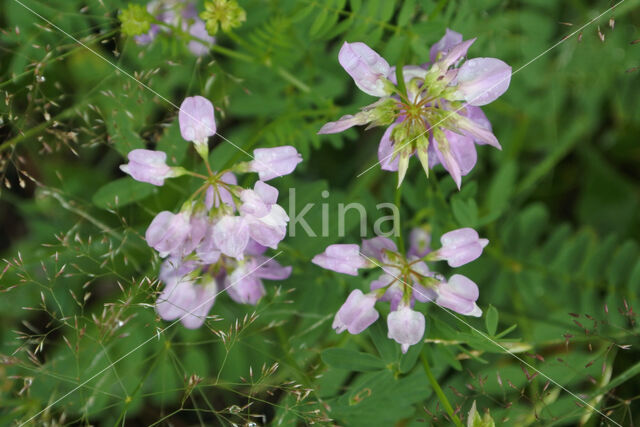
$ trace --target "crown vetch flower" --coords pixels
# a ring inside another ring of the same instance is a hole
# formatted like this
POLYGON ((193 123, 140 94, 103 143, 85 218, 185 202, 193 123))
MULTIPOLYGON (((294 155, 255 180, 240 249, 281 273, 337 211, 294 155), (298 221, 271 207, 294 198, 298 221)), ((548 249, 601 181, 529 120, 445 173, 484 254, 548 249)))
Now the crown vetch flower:
POLYGON ((392 339, 401 344, 402 353, 406 353, 411 345, 417 344, 423 337, 425 329, 425 318, 423 314, 413 310, 408 305, 402 305, 396 310, 390 313, 387 318, 388 332, 388 338, 392 339))
POLYGON ((218 291, 215 279, 209 278, 196 283, 196 279, 188 275, 198 266, 193 262, 182 262, 178 259, 168 259, 162 265, 159 277, 165 285, 163 290, 156 302, 156 311, 162 319, 170 321, 179 319, 186 328, 193 329, 200 327, 204 322, 209 311, 213 305, 218 291))
POLYGON ((345 274, 356 276, 359 268, 364 268, 368 266, 366 259, 361 256, 359 246, 354 244, 334 244, 327 247, 324 253, 316 255, 312 260, 313 263, 323 268, 345 274))
POLYGON ((372 294, 364 294, 359 289, 352 291, 345 302, 337 312, 333 322, 332 327, 337 333, 341 333, 345 330, 352 334, 359 334, 375 322, 378 318, 379 314, 374 307, 376 300, 376 296, 372 294))
POLYGON ((215 280, 202 284, 197 284, 192 281, 179 279, 174 282, 167 285, 159 297, 156 304, 156 312, 165 320, 171 321, 179 319, 184 326, 189 329, 195 329, 200 327, 204 322, 210 310, 214 303, 217 292, 217 286, 215 280))
POLYGON ((194 142, 197 145, 202 145, 207 143, 208 137, 213 136, 216 132, 216 126, 214 114, 214 108, 211 102, 202 96, 195 96, 185 98, 180 107, 179 116, 179 122, 181 134, 185 140, 194 142))
POLYGON ((149 246, 157 250, 161 256, 174 255, 180 255, 184 244, 189 235, 190 229, 190 217, 188 213, 184 211, 177 214, 167 211, 163 211, 156 215, 146 231, 145 238, 149 246))
POLYGON ((292 268, 282 266, 274 260, 268 260, 264 257, 258 256, 245 263, 238 266, 225 280, 225 287, 227 292, 232 299, 238 303, 255 305, 265 293, 264 285, 261 279, 274 280, 285 280, 290 276, 292 268))
POLYGON ((460 189, 462 177, 470 172, 475 165, 477 156, 474 144, 488 144, 501 149, 488 121, 478 106, 485 105, 495 100, 506 91, 510 83, 511 69, 507 64, 497 58, 476 58, 464 61, 467 51, 476 39, 463 41, 461 34, 447 29, 444 37, 430 49, 430 62, 421 66, 411 65, 405 66, 399 73, 374 51, 362 43, 345 43, 339 54, 339 61, 362 91, 381 98, 355 115, 345 115, 337 121, 327 123, 319 130, 319 134, 337 133, 356 125, 389 126, 383 135, 379 145, 378 156, 381 169, 398 172, 398 187, 402 183, 412 156, 417 156, 428 177, 430 169, 441 163, 460 189), (401 74, 406 91, 401 91, 395 74, 401 74))
POLYGON ((403 353, 422 338, 425 328, 425 319, 422 313, 412 310, 416 302, 433 303, 465 315, 479 316, 483 313, 476 303, 479 295, 477 285, 463 275, 455 274, 447 281, 445 277, 431 270, 425 261, 447 260, 451 266, 458 266, 476 259, 489 241, 479 238, 474 229, 459 229, 444 234, 441 239, 443 247, 433 253, 429 247, 431 237, 425 226, 411 231, 411 247, 406 255, 399 252, 394 242, 385 237, 376 237, 362 240, 362 250, 356 244, 336 244, 328 246, 324 253, 315 256, 312 261, 323 268, 351 275, 357 275, 360 268, 380 267, 384 272, 370 283, 370 293, 365 295, 359 290, 353 291, 336 315, 333 326, 339 333, 346 329, 353 333, 361 332, 378 318, 378 314, 374 307, 376 301, 390 302, 391 312, 387 319, 389 331, 388 336, 401 344, 403 353))
POLYGON ((364 92, 370 95, 382 97, 391 93, 388 86, 385 82, 390 71, 390 67, 387 61, 383 59, 380 55, 364 43, 359 42, 351 43, 345 42, 341 48, 338 57, 339 63, 352 78, 358 87, 364 92))
POLYGON ((261 148, 254 150, 254 160, 250 162, 250 170, 258 173, 261 181, 267 181, 277 177, 287 175, 294 171, 298 163, 302 162, 302 157, 293 146, 281 146, 273 148, 261 148))
POLYGON ((483 248, 490 242, 486 239, 481 239, 476 231, 471 228, 462 228, 443 234, 440 240, 442 245, 441 248, 429 255, 429 258, 433 260, 446 260, 451 267, 459 267, 478 258, 482 254, 483 248))
POLYGON ((479 296, 479 291, 476 284, 465 276, 459 274, 455 274, 446 282, 441 282, 438 286, 436 304, 455 311, 461 314, 471 316, 478 317, 482 315, 482 310, 475 304, 479 296))
MULTIPOLYGON (((208 160, 207 137, 216 133, 212 104, 203 97, 186 97, 178 119, 183 137, 193 142, 206 165, 207 175, 180 167, 170 168, 165 164, 165 153, 145 150, 135 150, 129 154, 130 163, 122 168, 137 179, 159 183, 168 176, 188 175, 203 180, 202 185, 185 201, 177 214, 167 211, 158 213, 144 234, 148 244, 159 252, 161 257, 170 257, 163 263, 159 277, 165 288, 157 299, 156 312, 165 320, 180 319, 187 328, 197 328, 203 324, 218 292, 227 292, 231 299, 241 303, 256 304, 265 292, 263 280, 285 280, 291 273, 291 267, 284 267, 263 255, 268 247, 275 249, 285 236, 289 219, 283 208, 277 204, 278 190, 260 180, 250 189, 239 186, 235 173, 251 172, 247 162, 238 163, 223 171, 213 171, 208 160)), ((257 151, 258 157, 272 166, 277 176, 292 172, 302 159, 293 146, 257 151)))
POLYGON ((128 157, 129 163, 121 165, 120 169, 124 172, 132 176, 135 180, 152 184, 158 186, 162 186, 165 179, 179 175, 174 170, 166 164, 166 153, 159 151, 155 151, 143 149, 135 149, 128 153, 128 157))

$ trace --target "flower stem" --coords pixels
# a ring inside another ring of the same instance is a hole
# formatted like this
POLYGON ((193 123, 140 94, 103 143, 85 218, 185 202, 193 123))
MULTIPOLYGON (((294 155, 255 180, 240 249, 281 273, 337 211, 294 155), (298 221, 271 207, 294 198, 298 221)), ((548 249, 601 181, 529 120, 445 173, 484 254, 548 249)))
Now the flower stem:
MULTIPOLYGON (((400 218, 397 218, 398 222, 397 227, 398 236, 397 237, 398 247, 401 254, 405 254, 405 247, 403 238, 402 233, 402 229, 400 223, 400 218)), ((402 192, 401 187, 397 187, 395 193, 395 204, 399 213, 401 204, 401 196, 402 192)))
POLYGON ((444 407, 447 413, 457 427, 464 427, 460 420, 454 412, 452 407, 442 389, 436 379, 433 375, 430 368, 427 358, 422 352, 420 356, 425 372, 438 398, 444 407))

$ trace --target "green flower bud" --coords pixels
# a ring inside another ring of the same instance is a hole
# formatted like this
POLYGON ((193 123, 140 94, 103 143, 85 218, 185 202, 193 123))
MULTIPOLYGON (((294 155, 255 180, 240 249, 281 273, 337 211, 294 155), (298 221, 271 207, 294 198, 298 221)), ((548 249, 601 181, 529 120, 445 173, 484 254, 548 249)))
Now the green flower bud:
POLYGON ((132 36, 144 34, 149 31, 153 18, 144 7, 139 5, 129 4, 127 8, 122 11, 119 17, 122 31, 125 35, 132 36))
POLYGON ((235 0, 210 0, 205 3, 205 11, 199 15, 205 22, 206 28, 210 35, 215 35, 220 27, 224 32, 228 32, 233 28, 240 26, 246 19, 246 13, 235 0))

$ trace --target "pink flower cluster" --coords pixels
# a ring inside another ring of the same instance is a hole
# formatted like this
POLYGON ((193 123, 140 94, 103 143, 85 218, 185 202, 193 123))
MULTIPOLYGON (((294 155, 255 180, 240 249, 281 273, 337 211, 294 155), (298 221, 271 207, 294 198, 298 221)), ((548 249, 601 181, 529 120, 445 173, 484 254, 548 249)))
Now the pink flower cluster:
POLYGON ((500 145, 491 128, 491 124, 480 107, 494 101, 506 91, 510 83, 511 67, 497 58, 475 58, 464 61, 467 51, 476 39, 463 41, 462 35, 447 29, 445 36, 430 49, 430 60, 426 64, 403 66, 401 74, 376 52, 363 43, 344 43, 339 53, 339 62, 363 92, 381 99, 354 115, 345 115, 337 121, 325 124, 318 133, 323 134, 338 133, 357 125, 388 126, 379 144, 378 156, 381 169, 398 172, 398 187, 402 183, 408 167, 410 157, 416 154, 426 174, 438 164, 442 164, 460 189, 462 177, 470 172, 475 165, 477 158, 475 144, 488 144, 500 149, 500 145), (396 75, 402 75, 403 85, 398 85, 396 75))
MULTIPOLYGON (((215 38, 209 35, 206 29, 205 23, 198 15, 195 4, 189 1, 179 0, 153 0, 147 4, 147 11, 159 21, 171 26, 176 27, 181 29, 195 39, 199 39, 207 43, 211 44, 215 42, 215 38)), ((145 45, 150 43, 163 31, 168 32, 169 30, 157 24, 152 24, 150 29, 147 33, 135 37, 136 42, 141 45, 145 45)), ((209 46, 197 40, 191 40, 188 44, 188 48, 195 56, 203 56, 209 52, 209 46)))
POLYGON ((480 317, 483 311, 476 304, 479 294, 477 285, 465 276, 456 273, 447 279, 441 274, 431 271, 425 261, 446 260, 450 267, 459 267, 478 258, 489 240, 480 238, 475 230, 468 228, 456 229, 441 236, 441 247, 435 251, 430 250, 430 234, 423 229, 412 229, 410 237, 410 248, 406 255, 400 253, 395 243, 388 238, 378 237, 363 240, 361 247, 355 244, 336 244, 328 246, 324 253, 315 256, 311 262, 329 270, 356 276, 359 269, 381 267, 384 273, 370 283, 370 292, 364 293, 358 289, 352 291, 334 318, 333 327, 339 334, 345 330, 352 334, 359 334, 378 319, 380 313, 374 308, 377 301, 390 302, 391 313, 387 317, 388 337, 401 344, 403 353, 422 339, 425 329, 425 316, 414 309, 415 302, 431 302, 464 315, 480 317))
POLYGON ((137 180, 161 186, 165 179, 188 174, 204 179, 202 185, 184 204, 178 213, 167 211, 159 212, 149 226, 145 235, 148 245, 158 251, 161 257, 166 257, 159 276, 165 287, 157 302, 157 312, 165 320, 180 319, 187 328, 196 328, 202 325, 217 295, 225 290, 234 301, 255 305, 265 292, 261 279, 282 280, 290 275, 292 267, 283 267, 263 255, 268 248, 276 248, 285 235, 289 218, 283 208, 277 204, 278 190, 264 181, 291 173, 302 159, 293 146, 256 149, 252 162, 236 164, 229 169, 217 172, 211 170, 208 161, 208 140, 216 131, 213 105, 201 96, 185 98, 180 108, 179 121, 182 138, 193 142, 206 164, 210 175, 206 176, 185 169, 166 165, 166 154, 158 151, 136 149, 128 154, 129 162, 120 168, 137 180), (251 189, 238 186, 235 173, 256 172, 260 178, 251 189))

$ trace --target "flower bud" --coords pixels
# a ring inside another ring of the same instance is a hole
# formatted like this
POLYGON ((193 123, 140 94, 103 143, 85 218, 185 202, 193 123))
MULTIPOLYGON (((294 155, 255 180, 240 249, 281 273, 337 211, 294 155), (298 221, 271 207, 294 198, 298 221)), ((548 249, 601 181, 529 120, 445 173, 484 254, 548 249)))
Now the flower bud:
POLYGON ((430 246, 431 242, 431 236, 428 230, 423 227, 420 227, 412 229, 409 235, 409 239, 410 245, 407 255, 416 257, 421 258, 427 255, 431 250, 430 246))

